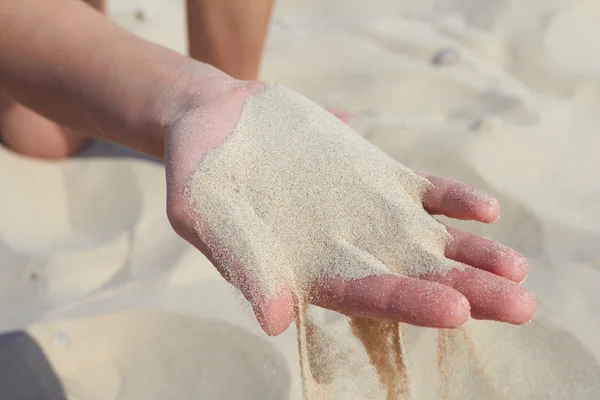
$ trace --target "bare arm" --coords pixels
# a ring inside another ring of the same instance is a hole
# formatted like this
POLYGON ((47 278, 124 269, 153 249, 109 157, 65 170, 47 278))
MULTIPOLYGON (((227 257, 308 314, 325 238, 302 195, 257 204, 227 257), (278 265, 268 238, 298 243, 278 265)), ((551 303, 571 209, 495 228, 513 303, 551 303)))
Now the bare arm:
MULTIPOLYGON (((260 271, 283 266, 276 263, 280 255, 270 250, 259 256, 239 232, 249 223, 235 211, 232 222, 219 227, 219 217, 211 226, 206 216, 197 214, 187 189, 205 155, 214 151, 232 135, 248 99, 267 86, 257 81, 239 82, 213 68, 144 41, 119 28, 77 0, 0 0, 0 82, 20 102, 68 127, 121 143, 159 157, 165 157, 167 188, 167 214, 176 231, 211 259, 222 273, 246 295, 265 331, 273 335, 282 332, 291 323, 294 310, 293 284, 282 278, 275 282, 260 276, 260 271), (221 243, 231 243, 243 249, 248 265, 235 258, 231 248, 221 243), (256 259, 264 263, 253 269, 256 259), (213 231, 222 235, 215 239, 213 231)), ((458 327, 471 316, 518 324, 529 322, 535 310, 535 298, 517 284, 525 278, 526 264, 522 256, 488 240, 454 230, 452 242, 444 253, 451 261, 465 264, 464 268, 451 270, 447 273, 423 275, 416 278, 392 274, 349 280, 337 279, 311 282, 313 303, 351 315, 367 316, 443 328, 458 327)), ((428 211, 456 218, 492 222, 500 215, 497 201, 457 182, 428 177, 433 186, 423 199, 424 204, 414 204, 415 210, 428 211)), ((218 177, 204 199, 224 211, 253 209, 250 198, 232 195, 227 189, 232 176, 208 175, 218 177)), ((309 150, 327 152, 334 141, 315 130, 309 140, 297 141, 294 131, 276 130, 278 147, 295 149, 291 156, 299 160, 311 154, 296 147, 298 143, 324 143, 309 150)), ((277 183, 283 190, 271 199, 272 204, 287 204, 286 194, 296 191, 305 181, 292 176, 277 183)), ((260 129, 264 121, 285 120, 290 116, 282 107, 270 107, 267 103, 263 121, 254 121, 260 129)), ((354 231, 388 233, 397 232, 383 217, 381 221, 364 221, 368 226, 354 231)), ((351 144, 340 147, 343 160, 362 162, 351 144)), ((251 158, 242 158, 260 167, 263 156, 250 145, 246 149, 251 158)), ((381 174, 387 180, 380 187, 397 187, 402 184, 392 172, 381 174)), ((365 199, 373 198, 371 185, 347 189, 360 190, 365 199)), ((332 184, 330 175, 312 172, 320 184, 332 184)), ((380 215, 397 206, 385 196, 380 215)), ((298 218, 314 218, 308 207, 299 207, 298 218)), ((312 113, 303 115, 300 108, 291 107, 301 120, 310 120, 312 113)), ((321 164, 305 163, 320 171, 330 167, 328 163, 321 164)), ((331 195, 356 199, 356 193, 346 196, 341 189, 331 195)), ((347 168, 347 174, 364 174, 360 168, 347 168)), ((298 96, 290 94, 280 97, 287 104, 298 96)), ((335 124, 327 113, 320 113, 325 122, 335 124)), ((285 227, 275 226, 264 229, 275 233, 285 227)), ((329 160, 330 154, 325 153, 314 160, 329 160)), ((370 145, 363 141, 357 141, 365 148, 370 145)), ((285 168, 276 163, 264 164, 285 168)), ((268 217, 276 224, 279 218, 268 217)), ((367 149, 365 154, 376 154, 367 149)))
POLYGON ((163 128, 179 114, 190 86, 197 90, 215 78, 220 82, 230 78, 207 65, 193 62, 188 58, 137 37, 122 29, 84 3, 76 0, 54 0, 50 1, 28 0, 0 0, 0 82, 16 100, 38 112, 68 127, 129 146, 158 157, 163 157, 163 128), (189 75, 193 69, 193 80, 189 75))
POLYGON ((238 79, 251 80, 258 79, 259 70, 264 45, 274 0, 187 0, 187 23, 189 42, 189 53, 192 58, 208 63, 238 79))

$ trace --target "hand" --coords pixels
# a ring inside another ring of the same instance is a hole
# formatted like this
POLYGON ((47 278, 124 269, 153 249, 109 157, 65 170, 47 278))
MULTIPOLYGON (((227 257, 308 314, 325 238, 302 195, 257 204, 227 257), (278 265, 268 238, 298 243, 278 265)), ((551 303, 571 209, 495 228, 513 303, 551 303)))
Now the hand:
MULTIPOLYGON (((445 255, 449 261, 463 263, 463 268, 455 268, 443 273, 432 273, 415 277, 401 276, 392 273, 357 279, 331 278, 311 284, 311 300, 313 304, 346 314, 393 320, 426 327, 451 328, 464 324, 469 318, 488 319, 522 325, 532 318, 535 308, 534 297, 518 285, 526 277, 526 261, 520 254, 497 243, 468 233, 448 228, 453 239, 446 248, 445 255)), ((259 322, 267 334, 276 335, 284 331, 292 321, 294 304, 292 289, 284 279, 277 283, 277 290, 273 294, 259 283, 261 279, 249 279, 252 275, 265 269, 282 267, 277 265, 244 266, 234 261, 227 264, 228 248, 210 243, 211 220, 200 220, 187 192, 190 182, 205 156, 221 146, 234 130, 247 100, 265 86, 260 82, 238 82, 220 78, 215 80, 212 91, 203 90, 203 97, 189 102, 189 108, 171 126, 165 137, 165 154, 168 188, 168 216, 176 232, 206 255, 225 278, 238 287, 251 304, 259 322)), ((453 218, 474 220, 487 223, 495 221, 499 215, 499 207, 496 200, 465 185, 439 177, 424 175, 434 186, 424 195, 422 208, 431 214, 442 214, 453 218)), ((237 237, 235 228, 225 236, 234 243, 244 245, 244 237, 237 237)), ((232 192, 219 200, 233 204, 240 199, 232 192)), ((207 192, 227 189, 208 184, 207 192)), ((241 226, 253 221, 237 221, 241 226)), ((297 157, 302 157, 302 149, 298 149, 297 157)), ((312 137, 317 144, 321 139, 312 137)), ((361 172, 348 170, 348 174, 361 172)), ((341 153, 346 148, 342 142, 341 153)), ((208 194, 207 201, 213 201, 208 194)))
MULTIPOLYGON (((519 285, 527 277, 527 261, 521 254, 495 241, 453 228, 446 227, 453 239, 445 249, 446 258, 465 264, 464 270, 455 269, 443 274, 424 275, 416 279, 391 275, 375 276, 353 281, 331 280, 317 287, 314 294, 314 304, 349 315, 358 315, 399 321, 419 326, 439 328, 452 328, 461 326, 470 318, 492 320, 514 324, 526 324, 532 319, 536 308, 534 296, 519 285)), ((443 215, 454 219, 493 223, 500 217, 499 203, 492 197, 467 185, 448 179, 427 174, 420 174, 434 185, 423 197, 423 207, 432 215, 443 215)))

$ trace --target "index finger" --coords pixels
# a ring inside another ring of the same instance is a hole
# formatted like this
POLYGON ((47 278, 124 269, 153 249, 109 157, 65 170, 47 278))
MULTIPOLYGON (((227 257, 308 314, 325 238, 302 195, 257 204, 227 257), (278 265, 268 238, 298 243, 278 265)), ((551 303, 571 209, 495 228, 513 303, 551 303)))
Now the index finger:
POLYGON ((492 196, 480 190, 468 185, 449 179, 424 173, 418 173, 429 181, 435 186, 424 195, 423 201, 423 205, 429 214, 438 215, 444 215, 448 217, 463 220, 473 220, 486 223, 491 223, 496 221, 500 215, 500 207, 498 201, 492 196))

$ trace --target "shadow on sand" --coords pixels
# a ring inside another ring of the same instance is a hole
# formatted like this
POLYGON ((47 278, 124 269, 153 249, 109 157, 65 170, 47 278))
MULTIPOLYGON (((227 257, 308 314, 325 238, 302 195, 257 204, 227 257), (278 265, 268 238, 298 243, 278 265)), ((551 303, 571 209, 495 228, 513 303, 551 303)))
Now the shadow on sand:
POLYGON ((0 371, 0 399, 5 400, 67 400, 65 392, 56 374, 39 345, 30 335, 24 332, 14 332, 0 335, 0 358, 1 362, 0 371))

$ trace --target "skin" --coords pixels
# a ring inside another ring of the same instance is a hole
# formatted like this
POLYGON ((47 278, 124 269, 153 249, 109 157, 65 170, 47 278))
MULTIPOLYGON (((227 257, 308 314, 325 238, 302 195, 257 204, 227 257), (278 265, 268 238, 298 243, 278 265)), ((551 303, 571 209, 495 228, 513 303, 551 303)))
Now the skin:
MULTIPOLYGON (((254 0, 250 2, 243 0, 186 0, 189 54, 193 59, 212 65, 231 76, 243 80, 257 80, 266 35, 274 0, 254 0)), ((62 159, 78 153, 89 141, 90 133, 73 131, 39 114, 16 101, 0 85, 0 137, 7 146, 19 153, 32 157, 50 159, 62 159)), ((101 13, 106 13, 106 0, 82 0, 101 13)), ((337 113, 343 119, 349 119, 345 114, 337 113)))
POLYGON ((187 0, 187 21, 189 44, 189 56, 195 59, 212 65, 222 71, 235 78, 243 80, 257 80, 266 36, 273 5, 273 0, 226 0, 222 1, 206 0, 187 0))
MULTIPOLYGON (((0 0, 0 84, 15 101, 64 127, 93 137, 116 142, 164 160, 167 174, 167 214, 175 231, 210 258, 214 258, 194 231, 194 216, 183 191, 202 159, 231 135, 238 121, 245 101, 262 87, 262 82, 237 80, 209 65, 198 62, 141 39, 118 27, 93 9, 77 0, 57 0, 41 2, 37 0, 0 0)), ((471 317, 520 324, 530 322, 535 310, 535 299, 519 285, 526 275, 526 263, 523 257, 512 250, 495 253, 500 244, 467 233, 451 229, 454 240, 447 248, 446 257, 466 264, 466 268, 443 275, 422 276, 418 279, 389 276, 370 277, 366 279, 315 283, 311 297, 314 304, 348 314, 395 320, 422 326, 448 328, 460 326, 471 317), (437 294, 435 303, 424 301, 432 293, 437 294)), ((463 184, 439 177, 424 175, 436 186, 424 196, 423 205, 428 212, 460 219, 491 223, 499 217, 499 204, 492 198, 473 194, 473 189, 463 184)), ((278 335, 289 326, 293 318, 294 299, 290 289, 282 282, 279 294, 271 299, 259 298, 252 305, 259 322, 268 335, 278 335)), ((244 282, 239 289, 246 294, 251 293, 251 282, 244 282)))

